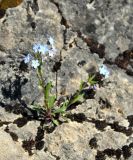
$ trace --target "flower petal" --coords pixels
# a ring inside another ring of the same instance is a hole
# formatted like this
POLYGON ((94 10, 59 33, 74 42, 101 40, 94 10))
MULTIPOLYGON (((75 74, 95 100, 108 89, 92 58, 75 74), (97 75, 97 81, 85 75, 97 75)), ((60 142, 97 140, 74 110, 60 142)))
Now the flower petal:
POLYGON ((32 64, 31 64, 33 68, 35 68, 36 69, 40 64, 38 60, 32 60, 32 64))
POLYGON ((24 57, 24 63, 27 63, 25 64, 29 63, 32 57, 29 53, 28 55, 24 57))
POLYGON ((107 66, 105 66, 104 64, 100 66, 99 69, 100 74, 104 75, 106 79, 107 78, 108 78, 110 74, 109 70, 108 70, 107 66))

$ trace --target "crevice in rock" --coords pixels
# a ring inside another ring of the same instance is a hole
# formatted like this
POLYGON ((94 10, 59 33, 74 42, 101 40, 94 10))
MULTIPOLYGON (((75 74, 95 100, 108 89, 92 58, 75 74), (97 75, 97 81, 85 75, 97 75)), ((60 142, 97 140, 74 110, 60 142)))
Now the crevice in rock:
POLYGON ((0 105, 4 108, 6 112, 10 113, 19 114, 23 114, 24 113, 24 109, 18 104, 14 105, 9 104, 5 104, 2 102, 0 102, 0 105))
POLYGON ((5 65, 7 63, 3 60, 0 60, 0 65, 5 65))
POLYGON ((49 152, 51 155, 52 156, 57 160, 58 160, 62 159, 58 156, 57 156, 51 152, 49 152))
POLYGON ((95 40, 93 38, 84 36, 80 31, 74 31, 77 32, 78 37, 80 38, 86 43, 90 50, 92 54, 95 53, 99 55, 99 58, 104 58, 105 54, 106 54, 105 51, 105 46, 104 45, 99 43, 95 40))
POLYGON ((32 21, 30 24, 33 30, 37 29, 36 28, 36 22, 32 21))
POLYGON ((8 121, 4 121, 0 120, 0 127, 4 126, 2 125, 7 125, 13 122, 8 121))
POLYGON ((104 152, 98 150, 97 153, 96 157, 95 155, 95 160, 105 160, 106 159, 105 156, 104 152))
POLYGON ((98 120, 93 118, 89 119, 86 117, 84 113, 77 113, 79 114, 73 113, 75 114, 67 115, 67 118, 71 119, 71 121, 75 121, 79 123, 87 122, 90 123, 94 123, 96 128, 101 131, 105 131, 103 130, 108 126, 112 127, 110 128, 112 129, 116 132, 119 132, 125 134, 127 136, 131 136, 133 132, 132 128, 130 127, 127 128, 127 127, 122 126, 118 124, 118 122, 109 123, 105 121, 107 120, 98 120))
POLYGON ((18 141, 18 137, 16 133, 10 131, 8 126, 7 126, 4 131, 8 133, 8 135, 9 133, 13 141, 18 141))
POLYGON ((132 65, 133 55, 133 49, 129 50, 124 51, 121 55, 120 53, 116 58, 114 63, 119 67, 125 70, 126 70, 126 72, 128 75, 133 76, 133 70, 129 69, 128 66, 132 66, 130 67, 132 68, 133 63, 132 65))
POLYGON ((67 117, 68 118, 72 121, 75 121, 79 123, 84 123, 82 122, 87 121, 87 118, 84 113, 76 113, 78 114, 75 113, 73 114, 68 114, 67 117))
POLYGON ((58 72, 59 71, 61 67, 61 63, 62 61, 60 59, 58 62, 57 60, 53 66, 52 71, 53 72, 58 72))
POLYGON ((55 130, 56 126, 54 125, 52 126, 45 126, 44 128, 46 132, 47 133, 51 133, 55 130))
POLYGON ((27 124, 28 120, 26 117, 23 117, 19 118, 15 120, 14 120, 13 124, 16 124, 18 128, 19 127, 20 128, 27 124))
POLYGON ((33 0, 33 4, 32 2, 31 7, 35 15, 37 15, 35 14, 39 11, 38 0, 33 0))
POLYGON ((35 148, 38 150, 42 150, 44 146, 44 141, 43 140, 44 136, 44 132, 45 132, 43 127, 43 123, 40 123, 40 126, 38 127, 37 134, 35 138, 35 148))
POLYGON ((74 47, 75 46, 80 49, 85 49, 79 46, 78 45, 74 37, 73 41, 67 44, 69 48, 70 49, 74 47))
POLYGON ((113 130, 114 128, 114 131, 123 133, 124 134, 127 136, 128 136, 132 135, 133 131, 131 127, 126 128, 126 127, 119 125, 118 122, 115 122, 111 124, 109 122, 108 124, 113 130))
POLYGON ((86 61, 84 60, 82 60, 77 63, 77 64, 79 67, 83 67, 86 63, 86 61))
POLYGON ((3 18, 6 12, 6 10, 4 9, 0 9, 0 19, 3 18))
POLYGON ((123 52, 123 53, 118 55, 115 60, 115 64, 119 67, 123 69, 127 69, 127 67, 130 63, 130 60, 133 59, 133 49, 131 50, 127 50, 123 52))
POLYGON ((91 3, 95 0, 90 0, 89 4, 90 3, 91 3))
POLYGON ((31 137, 29 140, 26 140, 22 141, 22 147, 23 147, 25 151, 29 153, 29 156, 32 156, 33 154, 33 152, 32 151, 35 144, 35 139, 34 141, 31 137))
POLYGON ((119 132, 125 134, 127 136, 128 136, 132 135, 133 131, 131 127, 127 127, 129 128, 119 125, 118 122, 108 123, 107 124, 106 120, 100 120, 92 119, 90 120, 86 120, 89 122, 94 123, 97 129, 103 131, 104 131, 104 129, 108 126, 112 127, 110 128, 112 129, 116 132, 119 132))
POLYGON ((89 144, 92 150, 94 148, 95 149, 99 146, 97 144, 97 140, 94 136, 91 140, 90 138, 89 144))
POLYGON ((133 115, 129 115, 128 117, 127 115, 127 119, 129 123, 129 127, 133 127, 133 115))
POLYGON ((43 140, 44 136, 44 132, 45 132, 43 128, 43 124, 45 123, 40 122, 40 126, 38 128, 37 133, 35 139, 31 138, 27 140, 24 140, 22 146, 25 150, 26 151, 29 153, 29 156, 32 156, 33 154, 32 150, 34 149, 38 150, 42 150, 44 147, 44 141, 43 140))
POLYGON ((106 122, 106 120, 102 120, 90 119, 92 120, 88 120, 88 122, 94 123, 96 128, 101 131, 105 131, 104 130, 108 125, 106 122))
POLYGON ((94 97, 96 93, 97 92, 93 89, 83 89, 81 93, 83 93, 85 95, 83 96, 85 100, 90 99, 94 99, 94 97))
POLYGON ((117 65, 119 68, 124 69, 129 76, 133 76, 133 71, 132 67, 133 69, 132 65, 133 66, 132 62, 133 58, 133 49, 131 49, 124 51, 124 52, 119 54, 115 59, 115 61, 113 61, 105 59, 104 63, 106 64, 113 65, 117 65))
POLYGON ((19 71, 22 72, 28 72, 28 65, 23 62, 25 61, 21 61, 19 67, 19 71))
POLYGON ((35 24, 34 19, 30 13, 30 7, 33 11, 35 15, 37 11, 35 9, 36 4, 37 6, 37 1, 35 4, 34 0, 32 5, 31 1, 27 1, 27 5, 26 9, 27 13, 27 23, 28 21, 33 30, 35 30, 36 26, 36 22, 35 24))
MULTIPOLYGON (((47 148, 44 148, 44 146, 45 147, 44 145, 45 143, 43 139, 44 139, 44 133, 48 133, 48 129, 49 128, 50 130, 50 127, 48 127, 48 128, 45 126, 43 125, 45 124, 44 121, 42 121, 37 129, 37 133, 35 138, 33 138, 35 139, 31 138, 27 140, 24 140, 22 146, 25 150, 25 151, 29 153, 29 156, 32 156, 34 154, 32 150, 34 149, 38 150, 42 150, 43 149, 47 151, 47 148)), ((53 156, 52 153, 51 155, 53 156)))
POLYGON ((121 156, 125 157, 123 158, 125 159, 129 159, 127 158, 131 157, 131 150, 133 147, 131 142, 129 145, 125 145, 120 148, 116 149, 110 148, 104 149, 106 150, 100 151, 98 149, 97 154, 95 157, 95 160, 105 160, 107 155, 109 158, 110 156, 110 158, 115 156, 117 160, 120 160, 121 156))
POLYGON ((111 105, 107 99, 105 99, 105 100, 100 97, 99 102, 99 104, 102 106, 100 107, 101 109, 108 108, 106 109, 111 109, 112 106, 111 105))
MULTIPOLYGON (((6 21, 8 20, 6 18, 2 21, 2 24, 5 24, 6 21)), ((6 16, 7 17, 7 16, 6 16)))

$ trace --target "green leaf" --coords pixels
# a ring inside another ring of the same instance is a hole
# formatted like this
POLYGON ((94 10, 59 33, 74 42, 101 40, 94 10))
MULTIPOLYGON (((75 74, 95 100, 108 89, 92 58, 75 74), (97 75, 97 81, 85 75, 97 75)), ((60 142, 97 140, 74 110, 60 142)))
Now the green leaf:
POLYGON ((56 98, 55 96, 50 96, 48 99, 48 107, 49 109, 53 107, 54 107, 54 105, 56 98))
POLYGON ((78 93, 72 97, 69 102, 69 106, 77 102, 83 102, 84 100, 83 95, 84 97, 84 94, 78 93))
POLYGON ((52 82, 48 82, 46 86, 45 87, 45 91, 44 92, 46 100, 48 101, 48 100, 52 86, 52 82))
POLYGON ((35 104, 33 105, 28 105, 29 108, 34 109, 41 109, 43 108, 39 105, 35 104))
POLYGON ((42 109, 44 108, 39 105, 29 105, 28 107, 38 112, 38 113, 43 112, 44 109, 42 109))
POLYGON ((95 79, 95 75, 89 75, 88 79, 88 83, 91 85, 93 85, 97 83, 98 82, 93 79, 95 79))
POLYGON ((83 88, 84 81, 81 81, 79 89, 80 92, 83 88))
POLYGON ((52 118, 52 122, 57 126, 59 125, 59 122, 57 120, 53 119, 52 118))
POLYGON ((61 106, 60 108, 54 111, 55 114, 59 113, 63 114, 66 110, 68 106, 69 101, 67 99, 61 106))

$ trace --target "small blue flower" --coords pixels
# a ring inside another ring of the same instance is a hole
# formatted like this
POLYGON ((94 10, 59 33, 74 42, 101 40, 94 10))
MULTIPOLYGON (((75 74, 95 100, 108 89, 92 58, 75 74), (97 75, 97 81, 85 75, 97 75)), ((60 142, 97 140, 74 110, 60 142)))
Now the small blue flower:
POLYGON ((39 53, 40 51, 42 54, 46 54, 49 50, 49 47, 46 45, 40 45, 39 53))
POLYGON ((47 45, 36 44, 33 46, 33 50, 35 53, 39 52, 43 54, 44 54, 49 51, 49 49, 47 45))
POLYGON ((24 57, 24 63, 27 63, 25 64, 29 63, 32 57, 29 53, 28 55, 24 57))
POLYGON ((56 54, 57 50, 55 47, 50 50, 49 49, 49 53, 48 51, 50 57, 52 57, 56 54))
POLYGON ((96 85, 92 85, 94 86, 89 86, 88 90, 89 89, 97 90, 96 89, 96 85))
POLYGON ((106 79, 107 78, 108 78, 110 73, 107 67, 108 66, 105 66, 104 64, 100 66, 99 69, 100 74, 104 75, 106 79))
POLYGON ((96 90, 97 89, 96 85, 93 85, 93 90, 96 90))
POLYGON ((32 64, 31 64, 33 68, 35 68, 36 69, 40 64, 38 60, 32 60, 32 64))
POLYGON ((40 44, 34 44, 33 47, 33 51, 36 52, 34 53, 39 52, 40 46, 40 44))

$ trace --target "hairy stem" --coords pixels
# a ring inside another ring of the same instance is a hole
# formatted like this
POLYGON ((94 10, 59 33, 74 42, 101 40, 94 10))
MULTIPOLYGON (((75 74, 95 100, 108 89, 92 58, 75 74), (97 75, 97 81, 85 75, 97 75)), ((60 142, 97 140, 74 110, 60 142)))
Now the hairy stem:
POLYGON ((43 79, 41 66, 40 65, 37 69, 37 76, 39 80, 39 83, 43 90, 44 100, 44 105, 43 105, 47 112, 49 109, 48 110, 48 105, 45 95, 45 84, 43 79))

